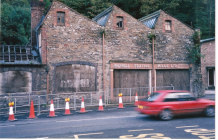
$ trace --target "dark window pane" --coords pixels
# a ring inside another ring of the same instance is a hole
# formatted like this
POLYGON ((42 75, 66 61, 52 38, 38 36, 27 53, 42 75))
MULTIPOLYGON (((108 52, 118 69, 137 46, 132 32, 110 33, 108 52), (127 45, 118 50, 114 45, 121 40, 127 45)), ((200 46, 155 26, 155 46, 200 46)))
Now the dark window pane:
POLYGON ((117 27, 123 27, 123 17, 118 17, 116 18, 117 22, 117 27))
POLYGON ((60 23, 60 17, 58 17, 57 22, 60 23))
POLYGON ((7 53, 8 51, 8 47, 4 47, 4 52, 7 53))
POLYGON ((16 53, 20 53, 20 48, 15 48, 16 53))
POLYGON ((57 23, 61 23, 59 24, 63 25, 61 24, 65 22, 65 13, 63 12, 58 12, 57 15, 57 23))
POLYGON ((61 23, 64 23, 64 17, 61 18, 61 23))

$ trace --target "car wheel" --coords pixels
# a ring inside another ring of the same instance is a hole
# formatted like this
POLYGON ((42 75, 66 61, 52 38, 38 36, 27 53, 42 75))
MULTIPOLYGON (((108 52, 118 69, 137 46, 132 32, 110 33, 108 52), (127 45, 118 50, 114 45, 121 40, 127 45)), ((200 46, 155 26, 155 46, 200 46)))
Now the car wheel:
POLYGON ((205 115, 209 117, 215 116, 215 108, 212 106, 210 106, 206 108, 205 111, 205 115))
POLYGON ((166 110, 161 111, 159 117, 160 115, 160 119, 163 120, 171 120, 173 117, 172 111, 168 109, 164 109, 166 110))

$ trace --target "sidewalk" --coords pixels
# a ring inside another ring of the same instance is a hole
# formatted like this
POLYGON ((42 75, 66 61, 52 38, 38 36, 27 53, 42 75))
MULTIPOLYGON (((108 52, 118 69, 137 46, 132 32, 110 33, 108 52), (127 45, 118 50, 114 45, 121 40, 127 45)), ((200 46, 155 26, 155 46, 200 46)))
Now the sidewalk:
POLYGON ((205 96, 204 96, 201 98, 208 99, 215 100, 215 90, 205 90, 205 96))

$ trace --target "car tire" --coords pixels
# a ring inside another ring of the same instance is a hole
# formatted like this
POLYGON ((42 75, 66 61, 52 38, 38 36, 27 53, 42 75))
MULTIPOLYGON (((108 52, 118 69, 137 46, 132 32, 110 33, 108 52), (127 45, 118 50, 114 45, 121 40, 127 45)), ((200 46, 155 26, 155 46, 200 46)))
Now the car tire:
POLYGON ((211 117, 215 116, 215 108, 212 106, 208 106, 205 110, 205 112, 204 112, 207 117, 211 117))
POLYGON ((161 111, 159 115, 160 119, 163 120, 171 120, 173 118, 173 114, 171 110, 167 109, 166 109, 162 111, 161 111))

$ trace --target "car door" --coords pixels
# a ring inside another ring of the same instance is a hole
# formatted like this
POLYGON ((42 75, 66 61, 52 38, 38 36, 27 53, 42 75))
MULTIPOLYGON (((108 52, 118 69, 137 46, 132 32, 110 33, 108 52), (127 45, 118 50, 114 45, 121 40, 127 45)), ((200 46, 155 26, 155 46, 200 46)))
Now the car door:
POLYGON ((190 93, 179 93, 179 99, 180 113, 184 114, 189 113, 193 113, 197 112, 198 106, 199 106, 197 100, 196 102, 196 98, 190 93))
POLYGON ((173 111, 174 115, 179 114, 181 113, 180 104, 178 104, 179 100, 178 102, 178 97, 177 93, 168 93, 164 98, 162 106, 165 108, 169 108, 173 111))

